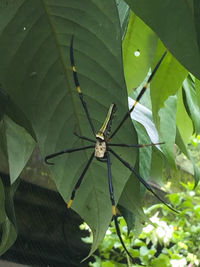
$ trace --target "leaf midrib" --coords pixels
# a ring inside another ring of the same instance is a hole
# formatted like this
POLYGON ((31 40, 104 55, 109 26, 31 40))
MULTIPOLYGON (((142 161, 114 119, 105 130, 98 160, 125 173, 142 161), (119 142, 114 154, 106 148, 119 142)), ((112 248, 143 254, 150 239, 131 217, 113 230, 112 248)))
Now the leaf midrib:
MULTIPOLYGON (((44 10, 47 16, 51 30, 53 34, 55 42, 60 58, 61 63, 63 67, 65 74, 65 79, 68 86, 72 101, 72 104, 74 111, 75 116, 78 122, 79 131, 81 134, 80 122, 76 106, 73 95, 72 89, 69 83, 69 79, 67 79, 68 77, 66 65, 64 60, 62 56, 62 53, 60 48, 58 39, 56 33, 56 31, 53 25, 53 21, 52 23, 50 12, 48 11, 48 7, 44 0, 42 0, 43 6, 44 6, 44 10)), ((96 199, 97 207, 97 214, 98 214, 96 222, 97 222, 97 227, 95 228, 99 229, 99 217, 100 219, 99 210, 100 204, 98 201, 97 195, 95 187, 94 188, 95 183, 93 181, 92 185, 94 189, 95 193, 94 195, 96 199)), ((89 159, 87 155, 86 151, 84 151, 85 156, 88 162, 89 159)), ((99 232, 98 230, 97 239, 98 241, 99 232)), ((91 175, 91 176, 93 180, 94 175, 91 175)), ((91 172, 91 168, 90 167, 89 172, 91 172)), ((83 143, 84 143, 82 139, 81 141, 83 143)))

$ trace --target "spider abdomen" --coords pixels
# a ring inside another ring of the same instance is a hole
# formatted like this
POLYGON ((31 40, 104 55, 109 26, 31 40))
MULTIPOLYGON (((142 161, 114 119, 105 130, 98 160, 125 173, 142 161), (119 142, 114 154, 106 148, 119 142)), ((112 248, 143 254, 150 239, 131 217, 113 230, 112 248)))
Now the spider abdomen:
POLYGON ((105 158, 106 150, 106 142, 103 140, 98 140, 96 141, 95 152, 95 156, 97 159, 101 159, 105 158))

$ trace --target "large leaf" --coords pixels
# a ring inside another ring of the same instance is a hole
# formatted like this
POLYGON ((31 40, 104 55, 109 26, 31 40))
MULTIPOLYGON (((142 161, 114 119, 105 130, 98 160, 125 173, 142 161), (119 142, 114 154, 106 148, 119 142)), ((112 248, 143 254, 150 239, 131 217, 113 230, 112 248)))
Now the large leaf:
POLYGON ((150 1, 142 0, 125 0, 130 6, 137 16, 144 20, 144 22, 154 30, 158 35, 165 45, 176 58, 191 72, 198 78, 200 78, 200 62, 199 33, 199 1, 195 0, 193 5, 193 1, 171 0, 166 1, 154 0, 150 1))
MULTIPOLYGON (((0 9, 0 75, 2 84, 12 98, 25 114, 32 125, 43 156, 66 148, 79 147, 85 145, 85 141, 79 139, 72 134, 75 128, 81 134, 92 137, 91 131, 76 91, 69 59, 69 46, 72 34, 74 34, 74 55, 80 82, 95 129, 99 128, 105 117, 108 108, 111 103, 116 103, 118 108, 116 117, 113 123, 113 129, 127 110, 127 97, 122 65, 120 24, 115 0, 87 0, 83 1, 65 0, 16 0, 14 5, 9 5, 4 9, 0 9)), ((112 215, 108 186, 106 164, 94 160, 79 190, 73 203, 72 208, 79 213, 92 229, 94 236, 93 246, 91 252, 96 249, 101 241, 110 222, 112 215)), ((67 155, 55 159, 55 164, 51 169, 58 189, 66 202, 70 199, 72 190, 89 158, 92 151, 85 151, 67 155)), ((111 156, 112 163, 113 181, 116 201, 117 203, 130 174, 129 170, 122 166, 111 156)), ((129 119, 113 140, 123 143, 136 143, 133 127, 129 119)), ((135 162, 135 154, 131 150, 121 149, 115 149, 125 160, 130 161, 133 166, 135 162)))

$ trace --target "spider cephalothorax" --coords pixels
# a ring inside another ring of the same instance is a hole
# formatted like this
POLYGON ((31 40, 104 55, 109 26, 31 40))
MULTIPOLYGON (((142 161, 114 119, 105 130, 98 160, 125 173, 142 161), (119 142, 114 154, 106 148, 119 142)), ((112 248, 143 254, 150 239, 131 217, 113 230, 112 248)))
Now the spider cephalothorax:
POLYGON ((72 191, 71 198, 66 206, 70 209, 77 190, 80 186, 87 171, 94 157, 98 160, 103 162, 107 162, 109 187, 110 198, 112 206, 112 213, 116 228, 117 234, 123 247, 132 260, 134 260, 133 258, 127 249, 121 236, 121 234, 117 219, 116 203, 115 203, 113 183, 112 181, 111 164, 110 153, 135 175, 142 184, 163 203, 173 211, 177 212, 157 195, 153 190, 149 184, 138 174, 134 168, 112 149, 112 147, 124 147, 141 148, 149 146, 153 146, 162 144, 164 143, 148 144, 115 144, 110 142, 113 136, 116 134, 127 119, 146 90, 150 82, 164 58, 166 54, 166 51, 163 55, 152 72, 147 82, 140 92, 133 106, 127 112, 124 116, 121 121, 112 133, 110 134, 113 117, 116 110, 116 105, 111 103, 108 113, 104 122, 100 130, 96 132, 88 110, 86 102, 84 100, 83 95, 78 79, 77 71, 75 65, 73 51, 73 35, 72 37, 70 47, 70 55, 71 65, 73 73, 74 82, 86 115, 93 134, 95 138, 95 140, 89 138, 84 136, 80 136, 76 132, 75 135, 84 140, 88 141, 93 144, 78 148, 74 148, 61 151, 46 156, 45 161, 48 164, 54 165, 48 160, 62 154, 66 153, 70 153, 83 150, 92 149, 94 150, 91 155, 86 165, 73 190, 72 191))

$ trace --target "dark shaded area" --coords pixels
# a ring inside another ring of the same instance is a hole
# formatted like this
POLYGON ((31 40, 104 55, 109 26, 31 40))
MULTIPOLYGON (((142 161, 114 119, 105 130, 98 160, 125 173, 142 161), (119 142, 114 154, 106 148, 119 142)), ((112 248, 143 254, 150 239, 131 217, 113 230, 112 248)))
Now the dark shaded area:
MULTIPOLYGON (((66 204, 58 193, 26 182, 22 180, 19 185, 15 194, 14 199, 15 212, 18 231, 18 237, 14 245, 3 255, 0 258, 4 260, 34 266, 54 266, 59 267, 88 266, 88 261, 80 263, 89 253, 89 245, 83 242, 80 238, 88 235, 88 233, 80 230, 79 226, 82 222, 81 218, 75 212, 67 209, 66 204)), ((9 177, 7 175, 0 173, 5 186, 8 186, 9 177)))

